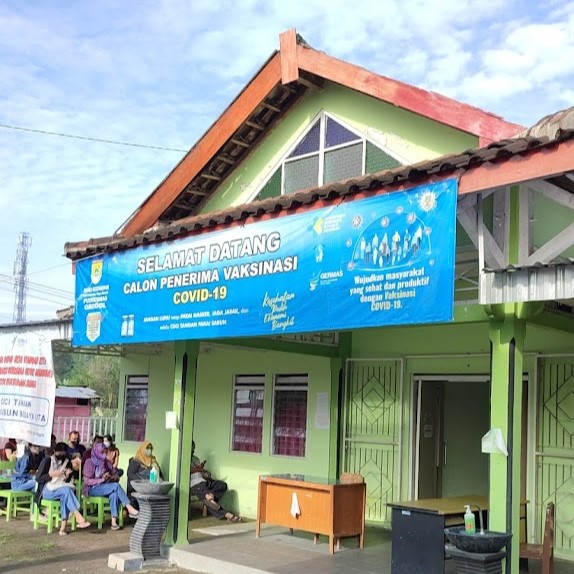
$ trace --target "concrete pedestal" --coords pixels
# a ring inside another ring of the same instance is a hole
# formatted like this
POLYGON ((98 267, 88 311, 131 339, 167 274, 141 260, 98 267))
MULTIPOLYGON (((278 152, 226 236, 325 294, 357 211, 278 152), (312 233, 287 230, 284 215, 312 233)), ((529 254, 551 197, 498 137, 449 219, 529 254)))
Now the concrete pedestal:
POLYGON ((153 558, 160 558, 160 547, 161 539, 166 529, 169 520, 170 510, 170 501, 171 497, 168 495, 160 495, 142 494, 135 492, 134 497, 138 500, 139 506, 139 516, 130 536, 129 543, 130 552, 147 560, 153 558))
POLYGON ((502 559, 506 556, 506 552, 503 551, 495 553, 482 554, 463 551, 453 547, 449 547, 447 551, 449 555, 453 557, 455 561, 457 570, 457 574, 502 574, 502 559))

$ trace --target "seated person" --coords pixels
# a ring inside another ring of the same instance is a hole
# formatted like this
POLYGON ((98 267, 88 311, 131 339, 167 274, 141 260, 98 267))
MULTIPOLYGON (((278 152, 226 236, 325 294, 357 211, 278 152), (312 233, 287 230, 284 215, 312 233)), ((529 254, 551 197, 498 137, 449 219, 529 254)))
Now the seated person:
POLYGON ((82 455, 81 459, 82 463, 83 466, 89 458, 91 458, 91 454, 93 446, 97 443, 101 443, 104 441, 104 437, 101 435, 94 435, 94 436, 91 443, 91 447, 86 450, 85 451, 82 455))
POLYGON ((103 445, 108 449, 107 459, 111 462, 113 467, 117 470, 120 477, 123 475, 123 470, 119 469, 119 459, 120 453, 119 449, 115 445, 113 437, 110 435, 105 435, 103 438, 103 445))
POLYGON ((81 458, 86 450, 86 447, 80 443, 80 436, 78 431, 74 430, 69 433, 69 438, 67 446, 67 455, 68 459, 72 460, 78 453, 81 458))
POLYGON ((12 475, 11 486, 11 490, 24 491, 31 491, 35 489, 37 483, 36 482, 35 476, 40 464, 45 457, 43 450, 40 446, 31 444, 25 451, 24 455, 18 460, 12 475))
MULTIPOLYGON (((0 452, 0 460, 5 461, 11 462, 15 462, 17 459, 16 444, 9 441, 4 445, 4 449, 0 452)), ((0 490, 8 490, 11 488, 11 484, 8 482, 2 482, 0 485, 0 490)), ((0 498, 0 507, 5 509, 6 503, 6 498, 0 498)))
POLYGON ((70 462, 66 455, 67 447, 66 443, 61 442, 54 445, 54 454, 42 461, 36 476, 38 487, 34 497, 35 502, 39 505, 42 499, 59 501, 61 521, 59 533, 62 537, 67 534, 66 530, 67 522, 72 515, 76 516, 78 529, 88 528, 90 524, 79 511, 80 504, 75 494, 75 485, 72 477, 73 473, 70 462))
POLYGON ((135 480, 150 480, 150 472, 152 467, 155 467, 159 477, 164 479, 156 459, 153 455, 153 444, 148 441, 143 441, 140 445, 135 455, 130 459, 127 471, 127 493, 133 506, 139 509, 138 501, 133 495, 134 489, 131 483, 135 480))
POLYGON ((134 518, 138 516, 139 512, 131 505, 130 501, 122 487, 118 484, 119 476, 107 458, 107 450, 102 443, 96 443, 92 448, 91 458, 87 460, 83 468, 83 476, 84 480, 82 492, 84 496, 101 496, 109 498, 112 521, 111 530, 119 530, 120 526, 116 523, 119 513, 119 503, 127 508, 130 517, 134 518))
POLYGON ((190 492, 201 500, 206 506, 211 514, 218 519, 226 519, 231 522, 242 522, 241 517, 223 509, 219 503, 219 501, 228 488, 227 484, 222 481, 213 479, 210 472, 205 469, 206 460, 202 462, 194 455, 196 442, 192 441, 192 460, 190 482, 190 492))
POLYGON ((57 442, 56 436, 53 434, 51 434, 51 440, 50 447, 47 447, 43 450, 48 458, 54 454, 54 449, 57 442))
POLYGON ((17 460, 16 444, 11 442, 7 442, 4 446, 4 455, 3 460, 13 462, 17 460))

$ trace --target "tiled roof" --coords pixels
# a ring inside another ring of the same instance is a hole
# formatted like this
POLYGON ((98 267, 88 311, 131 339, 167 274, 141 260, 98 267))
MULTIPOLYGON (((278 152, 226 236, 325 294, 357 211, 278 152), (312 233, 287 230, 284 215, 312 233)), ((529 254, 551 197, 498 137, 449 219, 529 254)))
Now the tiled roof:
POLYGON ((484 110, 420 88, 374 73, 311 48, 293 29, 280 34, 280 50, 274 52, 222 114, 154 190, 128 218, 121 228, 122 235, 129 236, 141 233, 157 224, 161 225, 200 213, 209 199, 285 116, 308 91, 321 91, 327 83, 337 84, 375 99, 477 137, 480 145, 515 135, 522 127, 484 110))
POLYGON ((426 181, 454 177, 464 172, 476 169, 486 165, 505 162, 514 157, 537 152, 555 146, 561 142, 574 138, 574 107, 546 118, 519 136, 492 143, 487 146, 449 155, 415 164, 330 184, 317 188, 305 190, 292 194, 275 197, 218 211, 186 218, 131 237, 113 236, 65 244, 65 256, 75 260, 98 254, 127 249, 142 245, 174 239, 211 230, 224 226, 244 223, 247 219, 253 220, 265 215, 323 206, 336 200, 350 198, 358 194, 378 194, 393 191, 400 186, 421 184, 426 181))

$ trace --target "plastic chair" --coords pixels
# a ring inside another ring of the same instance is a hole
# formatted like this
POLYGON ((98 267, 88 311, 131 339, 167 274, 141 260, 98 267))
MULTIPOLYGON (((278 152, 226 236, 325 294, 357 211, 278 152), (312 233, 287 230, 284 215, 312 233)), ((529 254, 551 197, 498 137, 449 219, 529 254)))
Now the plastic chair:
MULTIPOLYGON (((10 490, 0 490, 0 498, 6 499, 6 509, 0 508, 0 515, 6 515, 6 521, 16 517, 18 512, 27 512, 30 516, 32 513, 32 509, 33 493, 29 491, 10 490)), ((9 471, 13 472, 15 468, 15 461, 0 461, 0 471, 9 471)))
MULTIPOLYGON (((39 506, 34 503, 33 522, 34 530, 38 530, 40 524, 47 526, 47 532, 48 534, 52 533, 54 526, 59 527, 61 523, 60 508, 60 502, 56 500, 50 500, 42 499, 39 506), (44 507, 47 511, 47 515, 43 515, 40 510, 44 507)), ((73 514, 70 523, 71 531, 76 531, 76 518, 73 514)), ((76 485, 76 495, 79 501, 81 494, 81 489, 77 483, 76 485)))
MULTIPOLYGON (((82 496, 81 499, 82 509, 82 513, 85 519, 89 520, 94 517, 94 509, 96 518, 98 529, 102 529, 106 512, 107 513, 111 513, 109 498, 102 496, 82 496)), ((121 528, 124 524, 124 511, 123 506, 119 503, 118 512, 118 523, 121 528)), ((80 478, 78 481, 80 492, 82 491, 82 480, 83 476, 80 470, 80 478)))
MULTIPOLYGON (((34 504, 33 525, 34 530, 38 530, 40 525, 46 525, 48 534, 52 533, 54 526, 59 527, 61 522, 60 513, 60 505, 59 501, 41 499, 40 505, 34 504), (40 510, 44 508, 47 510, 47 514, 42 514, 40 510)), ((75 518, 73 518, 72 530, 75 530, 75 518)))

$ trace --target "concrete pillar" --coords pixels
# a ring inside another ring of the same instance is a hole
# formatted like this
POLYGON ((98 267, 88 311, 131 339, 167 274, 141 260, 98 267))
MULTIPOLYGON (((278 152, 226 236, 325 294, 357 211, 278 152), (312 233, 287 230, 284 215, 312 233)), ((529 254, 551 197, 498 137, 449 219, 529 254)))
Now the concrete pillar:
POLYGON ((192 443, 197 364, 200 341, 181 341, 176 343, 175 350, 175 367, 173 409, 178 415, 178 428, 172 431, 170 453, 169 480, 175 482, 171 506, 170 518, 165 543, 171 545, 188 545, 189 498, 189 480, 191 464, 191 447, 192 443))
POLYGON ((505 439, 508 451, 508 457, 501 454, 490 454, 489 519, 489 530, 514 533, 508 549, 505 572, 509 574, 519 574, 520 496, 521 448, 523 357, 526 323, 517 311, 514 304, 499 305, 493 311, 490 326, 491 358, 491 428, 500 428, 505 439))

